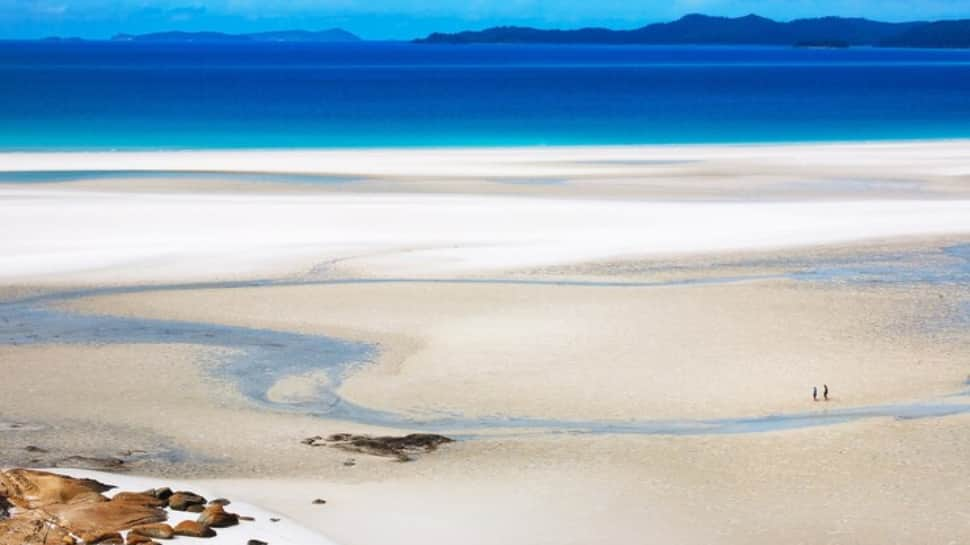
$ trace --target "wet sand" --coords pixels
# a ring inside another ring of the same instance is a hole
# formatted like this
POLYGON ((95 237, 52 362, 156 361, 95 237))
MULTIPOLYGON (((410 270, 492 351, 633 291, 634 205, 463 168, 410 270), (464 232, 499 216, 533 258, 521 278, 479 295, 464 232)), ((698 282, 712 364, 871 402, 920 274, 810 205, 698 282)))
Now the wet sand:
MULTIPOLYGON (((339 387, 343 398, 364 406, 421 418, 453 414, 470 417, 507 416, 573 420, 704 419, 759 416, 922 400, 959 391, 965 378, 966 364, 953 356, 963 345, 925 332, 933 319, 944 322, 954 302, 927 290, 887 289, 864 291, 834 287, 807 287, 793 280, 754 280, 735 283, 636 287, 474 283, 377 283, 175 291, 94 297, 67 304, 74 310, 329 335, 379 346, 378 359, 353 371, 339 387), (832 382, 833 398, 829 404, 811 404, 810 386, 832 382)), ((300 376, 281 386, 300 391, 300 376)), ((312 378, 305 378, 303 391, 312 388, 312 378)))
MULTIPOLYGON (((384 161, 362 161, 366 152, 218 154, 2 155, 0 169, 214 169, 225 163, 237 170, 280 169, 364 178, 351 183, 302 185, 142 177, 50 184, 0 184, 2 222, 17 235, 4 243, 4 301, 78 288, 81 296, 38 300, 38 310, 128 317, 104 323, 118 331, 59 331, 55 339, 36 321, 0 349, 0 423, 20 423, 0 428, 0 465, 64 466, 80 460, 117 459, 128 473, 200 480, 207 489, 277 511, 342 543, 686 543, 960 543, 970 540, 968 469, 970 305, 964 244, 970 243, 968 168, 960 155, 964 142, 871 145, 629 148, 382 153, 384 161), (374 349, 330 371, 308 368, 292 374, 228 374, 225 367, 251 346, 224 346, 165 331, 179 320, 294 336, 323 335, 374 349), (303 438, 340 432, 396 434, 419 430, 428 419, 449 419, 458 441, 406 463, 300 443, 303 438), (678 421, 678 433, 615 433, 571 424, 678 421), (893 410, 856 417, 850 411, 910 404, 944 407, 928 418, 892 418, 893 410), (783 420, 735 434, 708 427, 710 420, 776 417, 783 420), (93 287, 165 284, 174 287, 98 293, 93 287), (266 280, 265 285, 190 285, 192 281, 266 280), (831 385, 832 400, 811 402, 811 386, 831 385), (322 403, 361 409, 313 416, 322 403), (368 410, 395 418, 368 420, 368 410), (549 433, 540 423, 567 423, 549 433)), ((30 311, 3 315, 31 321, 30 311)))

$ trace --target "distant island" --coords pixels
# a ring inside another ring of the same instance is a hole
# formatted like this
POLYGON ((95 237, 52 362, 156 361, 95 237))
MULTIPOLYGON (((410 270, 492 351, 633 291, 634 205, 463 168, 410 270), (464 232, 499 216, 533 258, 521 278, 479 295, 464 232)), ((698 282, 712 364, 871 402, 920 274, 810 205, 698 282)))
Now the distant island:
POLYGON ((242 34, 232 34, 217 32, 195 32, 173 31, 133 35, 124 33, 113 36, 111 41, 148 42, 316 42, 353 42, 362 41, 359 37, 343 29, 335 28, 319 31, 295 30, 274 31, 242 34))
POLYGON ((827 17, 792 20, 788 22, 780 22, 753 14, 735 18, 690 14, 672 22, 652 24, 632 30, 614 30, 603 28, 586 28, 571 30, 548 30, 525 27, 506 26, 489 28, 484 30, 452 33, 435 33, 414 42, 429 44, 508 43, 576 44, 723 45, 777 45, 831 47, 866 46, 941 48, 970 48, 970 19, 933 22, 926 21, 890 23, 860 18, 827 17))
MULTIPOLYGON (((505 26, 451 33, 436 32, 412 42, 422 44, 462 44, 485 43, 533 44, 672 45, 766 45, 832 49, 859 46, 917 48, 970 48, 970 19, 889 23, 862 18, 828 17, 798 19, 782 22, 752 14, 736 18, 691 14, 671 22, 650 24, 636 29, 620 30, 593 27, 568 30, 505 26)), ((234 34, 212 31, 188 32, 179 30, 141 34, 118 33, 112 37, 112 41, 131 42, 209 43, 214 42, 273 42, 346 43, 363 41, 356 35, 339 27, 319 31, 289 30, 234 34)), ((50 36, 43 41, 83 41, 79 38, 50 36)))

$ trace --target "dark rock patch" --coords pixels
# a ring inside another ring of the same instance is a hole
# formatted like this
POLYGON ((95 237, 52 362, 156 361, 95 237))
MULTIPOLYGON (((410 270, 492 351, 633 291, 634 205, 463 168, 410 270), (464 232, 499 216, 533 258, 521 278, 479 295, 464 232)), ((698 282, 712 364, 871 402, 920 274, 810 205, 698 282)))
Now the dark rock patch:
POLYGON ((178 511, 202 512, 207 500, 203 497, 188 491, 179 491, 173 493, 168 499, 168 504, 171 509, 178 511))
POLYGON ((438 434, 418 433, 401 436, 375 436, 341 433, 331 435, 325 438, 318 436, 307 438, 300 442, 311 447, 324 446, 329 446, 343 450, 376 456, 387 457, 403 462, 412 460, 415 454, 433 452, 441 445, 453 442, 453 439, 438 434))
POLYGON ((169 499, 173 495, 173 491, 169 487, 159 488, 146 490, 143 494, 150 495, 163 501, 167 504, 169 499))

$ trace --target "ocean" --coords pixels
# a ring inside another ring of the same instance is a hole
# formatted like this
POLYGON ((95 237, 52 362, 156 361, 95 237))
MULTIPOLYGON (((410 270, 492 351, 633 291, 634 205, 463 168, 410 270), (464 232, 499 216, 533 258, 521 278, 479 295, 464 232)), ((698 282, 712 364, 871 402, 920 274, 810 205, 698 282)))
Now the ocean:
POLYGON ((774 47, 547 46, 537 45, 422 45, 402 43, 320 44, 274 43, 197 44, 0 41, 0 150, 74 149, 158 149, 578 145, 591 144, 777 142, 947 138, 970 137, 970 50, 840 49, 805 49, 774 47))

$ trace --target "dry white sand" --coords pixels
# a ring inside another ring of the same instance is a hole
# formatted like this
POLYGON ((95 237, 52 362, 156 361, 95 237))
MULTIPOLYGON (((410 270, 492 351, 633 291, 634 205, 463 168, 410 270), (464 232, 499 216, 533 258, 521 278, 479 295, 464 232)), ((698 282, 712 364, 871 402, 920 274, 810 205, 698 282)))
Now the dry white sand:
POLYGON ((721 146, 412 150, 84 153, 0 153, 0 171, 47 170, 131 170, 289 172, 361 176, 369 181, 334 188, 326 183, 295 193, 256 183, 238 184, 230 192, 218 182, 207 192, 205 180, 192 185, 183 180, 168 189, 131 180, 78 184, 2 184, 0 191, 0 275, 0 281, 12 284, 135 283, 276 276, 322 270, 355 275, 416 276, 488 273, 597 260, 780 249, 908 237, 953 235, 970 233, 970 193, 965 182, 969 172, 960 152, 969 145, 964 141, 926 143, 774 146, 721 146), (528 184, 529 192, 513 191, 517 184, 491 183, 505 189, 483 189, 487 181, 537 178, 560 181, 554 185, 528 184))
POLYGON ((747 175, 756 176, 774 168, 797 169, 805 166, 844 176, 860 172, 874 173, 890 171, 900 178, 912 173, 922 177, 941 175, 970 175, 970 168, 964 159, 968 140, 941 140, 865 143, 832 143, 745 145, 611 146, 488 148, 323 150, 257 150, 231 151, 0 153, 0 171, 152 171, 287 173, 308 173, 344 176, 401 178, 413 177, 462 179, 470 177, 545 178, 566 178, 588 174, 624 176, 637 167, 679 168, 685 163, 731 164, 744 167, 747 175))
POLYGON ((309 479, 285 479, 270 487, 258 479, 204 482, 205 486, 222 494, 246 497, 284 511, 306 525, 322 530, 342 545, 367 545, 377 543, 437 543, 561 545, 605 545, 619 543, 793 545, 965 544, 970 540, 970 485, 967 480, 970 417, 958 416, 931 420, 907 421, 882 420, 814 429, 751 435, 696 437, 561 436, 519 440, 488 440, 456 445, 412 464, 401 474, 348 483, 309 479), (309 490, 329 500, 322 510, 304 500, 309 490))
POLYGON ((623 257, 664 256, 808 246, 899 237, 970 233, 970 200, 749 203, 674 203, 556 200, 486 196, 384 195, 307 196, 98 193, 60 188, 0 189, 0 269, 0 281, 11 283, 127 283, 277 276, 337 265, 339 270, 384 276, 434 276, 498 272, 517 269, 623 257))

